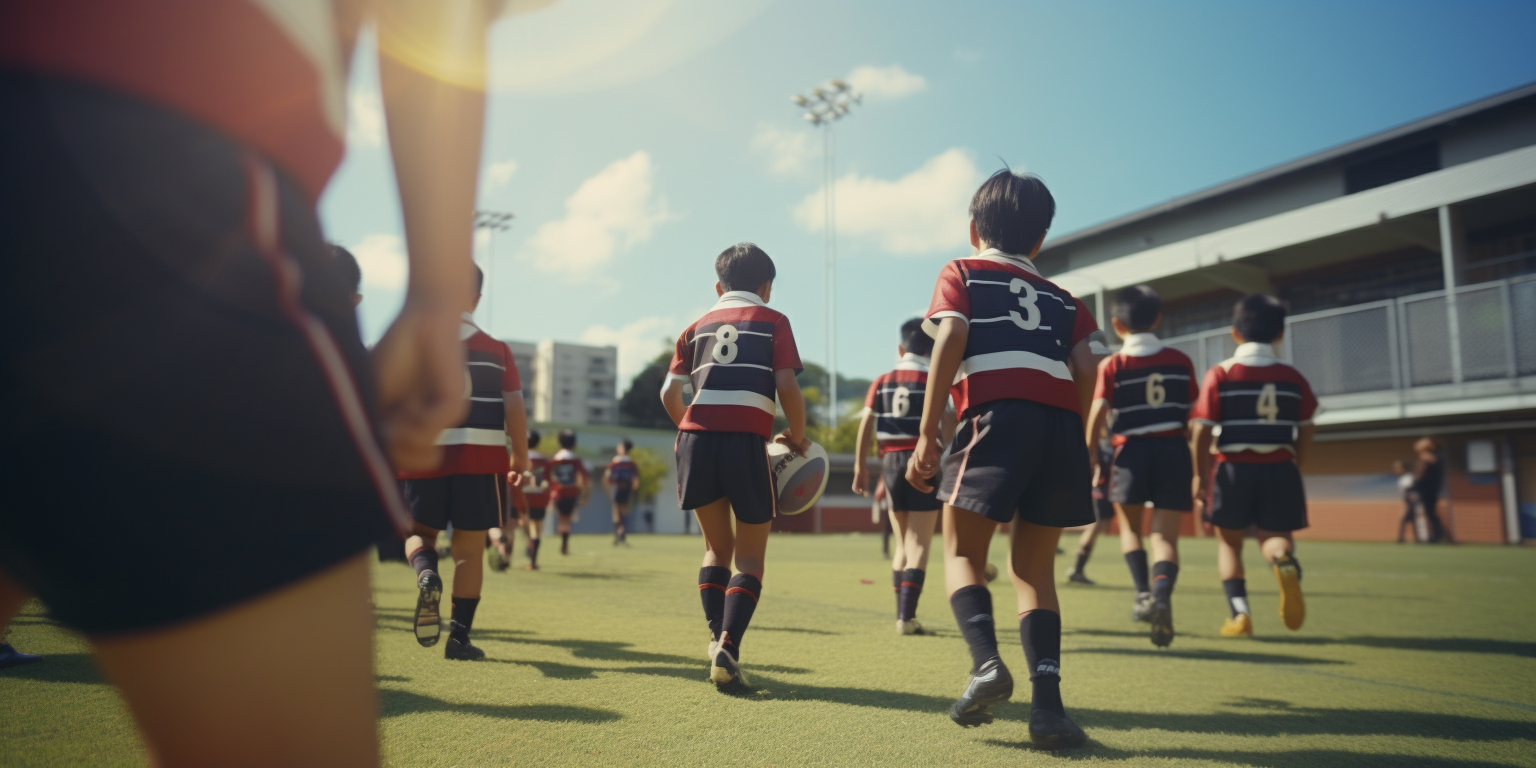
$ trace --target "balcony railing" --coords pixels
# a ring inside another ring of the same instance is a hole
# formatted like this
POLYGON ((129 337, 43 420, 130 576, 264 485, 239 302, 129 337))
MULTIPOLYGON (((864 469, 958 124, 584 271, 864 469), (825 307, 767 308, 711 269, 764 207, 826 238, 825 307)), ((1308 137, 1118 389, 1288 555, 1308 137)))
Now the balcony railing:
MULTIPOLYGON (((1280 351, 1282 356, 1306 376, 1319 397, 1455 385, 1536 376, 1536 276, 1525 276, 1461 287, 1448 293, 1444 290, 1290 317, 1280 351)), ((1165 343, 1187 353, 1202 373, 1231 355, 1237 345, 1226 328, 1166 339, 1165 343)))

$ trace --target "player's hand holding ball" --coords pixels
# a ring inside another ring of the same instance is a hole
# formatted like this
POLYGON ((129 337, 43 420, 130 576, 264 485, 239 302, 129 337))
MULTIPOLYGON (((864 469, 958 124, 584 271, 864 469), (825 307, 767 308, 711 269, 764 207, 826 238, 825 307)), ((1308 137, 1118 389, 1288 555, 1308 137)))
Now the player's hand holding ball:
POLYGON ((775 437, 774 442, 788 447, 798 455, 803 457, 807 455, 807 451, 812 443, 808 438, 803 438, 799 440, 795 439, 790 430, 786 430, 775 437))

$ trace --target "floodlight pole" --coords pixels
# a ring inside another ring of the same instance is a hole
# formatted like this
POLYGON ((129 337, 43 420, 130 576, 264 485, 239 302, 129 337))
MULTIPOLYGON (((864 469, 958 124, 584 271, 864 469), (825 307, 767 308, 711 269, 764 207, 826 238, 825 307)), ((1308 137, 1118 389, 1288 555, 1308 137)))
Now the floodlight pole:
POLYGON ((485 265, 485 287, 482 292, 482 303, 486 309, 486 331, 493 336, 492 323, 494 312, 494 302, 490 301, 489 296, 492 283, 492 272, 494 261, 494 245, 496 238, 496 233, 508 230, 515 215, 511 212, 483 210, 474 210, 474 229, 485 229, 490 232, 485 265))
POLYGON ((798 106, 805 109, 804 119, 823 131, 824 239, 824 302, 828 372, 828 425, 835 429, 838 421, 836 338, 836 249, 835 160, 832 124, 849 113, 852 106, 861 103, 861 95, 853 91, 848 84, 840 80, 832 80, 826 86, 813 89, 809 95, 795 95, 791 100, 798 106))

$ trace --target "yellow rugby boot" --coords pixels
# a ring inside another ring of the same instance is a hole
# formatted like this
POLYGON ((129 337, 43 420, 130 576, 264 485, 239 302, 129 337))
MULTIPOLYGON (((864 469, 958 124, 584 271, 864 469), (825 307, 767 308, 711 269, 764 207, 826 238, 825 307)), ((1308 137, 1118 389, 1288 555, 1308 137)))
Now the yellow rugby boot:
POLYGON ((1242 613, 1226 620, 1220 630, 1220 636, 1225 637, 1252 637, 1253 633, 1252 619, 1249 614, 1242 613))
POLYGON ((1300 585, 1301 575, 1301 568, 1291 552, 1271 561, 1280 590, 1279 613, 1286 627, 1291 630, 1300 630, 1305 618, 1305 606, 1300 585))

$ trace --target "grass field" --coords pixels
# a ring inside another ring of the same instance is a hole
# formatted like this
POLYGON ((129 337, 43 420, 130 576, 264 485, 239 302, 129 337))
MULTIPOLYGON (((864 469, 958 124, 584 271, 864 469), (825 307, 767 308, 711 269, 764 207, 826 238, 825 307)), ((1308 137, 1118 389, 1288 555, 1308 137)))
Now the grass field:
MULTIPOLYGON (((1478 547, 1443 548, 1313 543, 1303 544, 1309 614, 1302 632, 1284 631, 1276 613, 1276 585, 1250 548, 1250 590, 1258 635, 1250 641, 1216 637, 1225 609, 1210 540, 1187 541, 1174 612, 1180 635, 1170 650, 1155 650, 1129 618, 1130 582, 1113 540, 1103 542, 1088 570, 1100 586, 1064 588, 1063 689, 1069 711, 1090 734, 1088 748, 1053 754, 1030 750, 1026 730, 1027 682, 991 726, 962 731, 943 714, 963 685, 969 662, 935 573, 919 614, 938 637, 895 636, 889 574, 874 536, 783 536, 771 542, 764 598, 742 647, 753 694, 729 698, 705 682, 705 633, 696 594, 699 540, 681 537, 635 537, 633 549, 613 549, 604 537, 576 537, 570 557, 546 550, 544 571, 490 574, 473 638, 489 655, 481 663, 451 663, 415 643, 408 628, 415 595, 408 567, 376 566, 377 650, 385 759, 392 766, 1033 766, 1065 763, 1183 766, 1536 766, 1536 549, 1478 547)), ((52 625, 34 603, 14 625, 13 642, 23 650, 48 654, 46 663, 0 672, 0 765, 134 765, 145 761, 120 699, 96 674, 82 640, 52 625)), ((1014 623, 999 621, 1005 659, 1018 674, 1024 665, 1014 623)), ((994 591, 1001 616, 1013 604, 1011 589, 1002 581, 994 591)))

